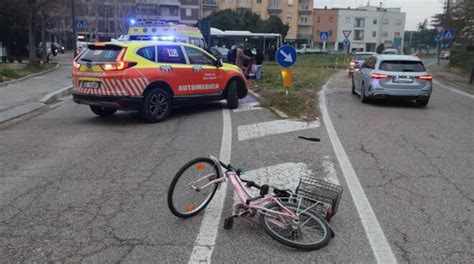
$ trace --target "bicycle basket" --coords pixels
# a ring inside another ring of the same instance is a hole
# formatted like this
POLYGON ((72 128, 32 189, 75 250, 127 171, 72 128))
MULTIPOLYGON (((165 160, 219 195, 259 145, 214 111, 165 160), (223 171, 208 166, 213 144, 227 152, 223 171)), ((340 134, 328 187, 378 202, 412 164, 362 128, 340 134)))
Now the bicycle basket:
POLYGON ((327 204, 331 207, 331 210, 329 218, 336 214, 339 204, 340 200, 343 190, 342 186, 330 183, 321 179, 316 179, 308 177, 302 177, 296 190, 296 194, 302 196, 305 201, 306 199, 308 203, 316 203, 313 201, 321 202, 327 204))

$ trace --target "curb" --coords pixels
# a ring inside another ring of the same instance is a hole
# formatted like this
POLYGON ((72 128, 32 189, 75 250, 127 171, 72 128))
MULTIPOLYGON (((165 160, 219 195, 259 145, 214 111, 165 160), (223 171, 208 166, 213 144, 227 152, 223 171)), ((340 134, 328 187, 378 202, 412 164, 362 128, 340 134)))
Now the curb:
MULTIPOLYGON (((290 118, 289 117, 287 114, 280 110, 272 106, 270 106, 269 109, 273 111, 275 114, 281 118, 286 119, 290 118)), ((250 89, 248 89, 248 92, 253 96, 259 101, 261 101, 263 100, 262 96, 261 96, 257 93, 250 89)))
POLYGON ((11 84, 18 82, 34 77, 44 74, 48 73, 57 69, 61 66, 60 65, 59 63, 56 63, 56 66, 50 69, 40 72, 29 75, 21 78, 5 82, 1 82, 0 85, 0 87, 4 87, 11 84))
POLYGON ((45 107, 53 103, 59 99, 68 95, 72 94, 72 85, 65 87, 56 91, 50 93, 42 97, 39 101, 35 102, 28 102, 25 104, 17 106, 0 113, 0 124, 30 113, 36 111, 45 107))

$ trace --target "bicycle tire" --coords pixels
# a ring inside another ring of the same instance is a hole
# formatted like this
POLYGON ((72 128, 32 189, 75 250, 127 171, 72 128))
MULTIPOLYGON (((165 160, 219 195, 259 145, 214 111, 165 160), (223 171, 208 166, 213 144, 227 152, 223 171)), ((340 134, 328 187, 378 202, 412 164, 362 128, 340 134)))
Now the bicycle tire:
MULTIPOLYGON (((330 241, 332 236, 332 232, 326 220, 319 215, 314 213, 310 210, 303 212, 300 215, 304 215, 314 220, 315 223, 319 226, 323 233, 323 235, 321 239, 313 243, 302 243, 295 241, 289 239, 280 234, 270 226, 267 220, 270 217, 266 214, 262 213, 260 215, 260 223, 264 230, 270 237, 284 245, 294 248, 307 251, 316 250, 321 248, 327 246, 330 241)), ((298 210, 298 205, 293 203, 285 202, 281 202, 285 207, 291 210, 296 211, 294 209, 298 210)), ((274 210, 282 207, 277 203, 271 203, 267 205, 266 204, 265 208, 274 210)))
MULTIPOLYGON (((188 162, 182 167, 178 171, 174 177, 172 181, 168 190, 168 194, 167 198, 168 206, 171 212, 176 216, 182 218, 188 218, 196 215, 202 211, 209 203, 211 201, 217 190, 218 184, 209 188, 212 188, 210 192, 204 201, 197 206, 195 205, 195 209, 184 212, 176 205, 173 198, 176 190, 177 185, 179 181, 186 171, 194 165, 207 163, 213 169, 215 173, 217 178, 221 177, 220 169, 213 159, 205 157, 199 157, 188 162)), ((199 192, 194 190, 196 194, 199 192)), ((192 191, 194 189, 188 188, 192 191)))

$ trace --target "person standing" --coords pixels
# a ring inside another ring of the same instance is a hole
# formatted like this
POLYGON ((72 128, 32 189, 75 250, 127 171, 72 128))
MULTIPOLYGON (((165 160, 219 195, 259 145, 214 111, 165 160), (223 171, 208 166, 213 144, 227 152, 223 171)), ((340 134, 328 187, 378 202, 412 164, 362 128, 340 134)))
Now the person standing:
POLYGON ((232 48, 228 50, 227 57, 227 62, 233 64, 237 63, 236 62, 236 58, 237 50, 236 45, 232 45, 231 47, 232 48))
POLYGON ((241 44, 237 50, 236 57, 235 65, 244 70, 244 60, 250 60, 251 58, 245 55, 244 52, 243 45, 241 44))

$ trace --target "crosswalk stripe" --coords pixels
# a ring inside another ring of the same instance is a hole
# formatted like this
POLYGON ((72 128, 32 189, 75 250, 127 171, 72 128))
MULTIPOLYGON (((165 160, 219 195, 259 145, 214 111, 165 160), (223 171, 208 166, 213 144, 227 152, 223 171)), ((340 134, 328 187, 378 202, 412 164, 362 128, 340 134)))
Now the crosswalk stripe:
POLYGON ((276 120, 272 121, 247 125, 243 125, 238 127, 238 137, 239 141, 241 141, 255 138, 284 133, 297 131, 307 129, 320 127, 320 123, 319 120, 314 121, 310 122, 305 122, 293 120, 276 120))

